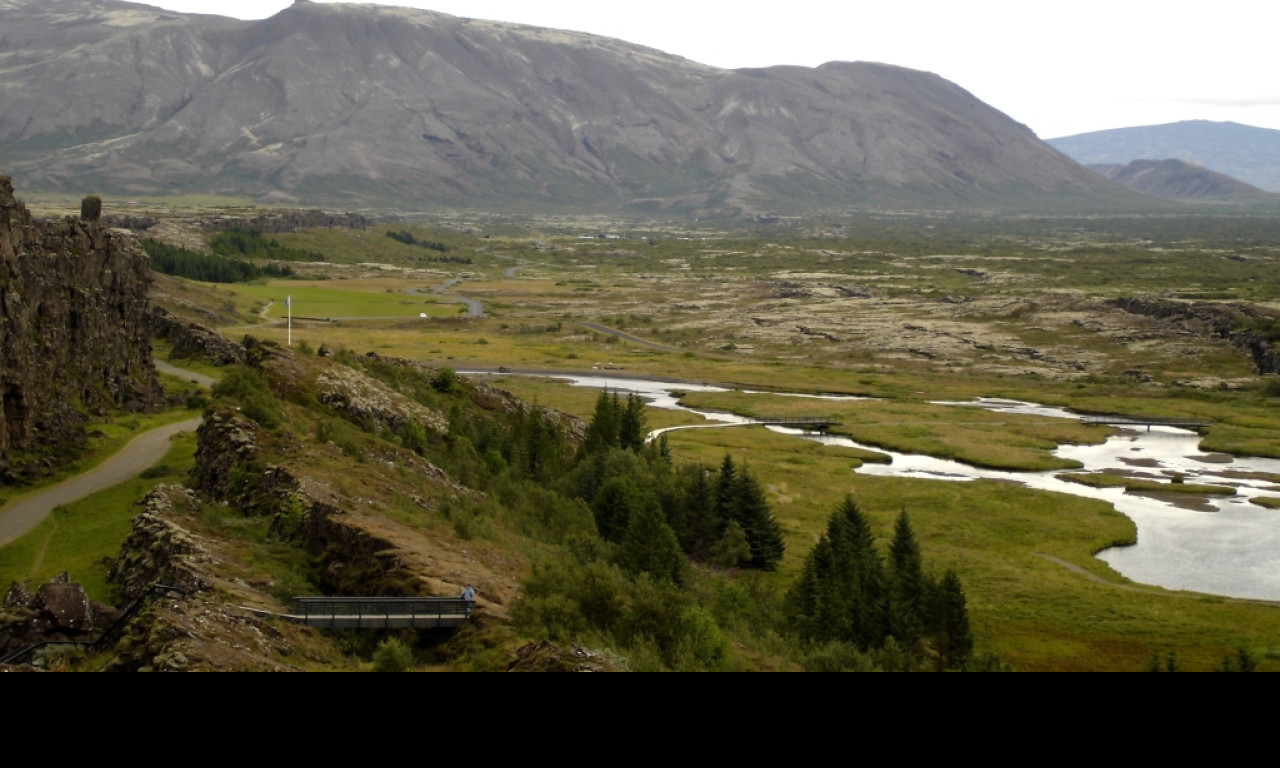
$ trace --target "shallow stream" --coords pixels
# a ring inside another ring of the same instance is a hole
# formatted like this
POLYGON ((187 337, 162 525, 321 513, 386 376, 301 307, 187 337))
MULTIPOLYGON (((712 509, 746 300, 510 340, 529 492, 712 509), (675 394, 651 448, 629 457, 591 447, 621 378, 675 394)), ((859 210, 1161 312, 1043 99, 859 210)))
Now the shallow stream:
MULTIPOLYGON (((1250 497, 1280 498, 1280 487, 1272 480, 1246 477, 1256 473, 1280 476, 1280 460, 1205 454, 1199 450, 1200 437, 1192 431, 1167 427, 1129 429, 1096 446, 1063 445, 1054 454, 1082 463, 1084 473, 1113 472, 1165 481, 1175 474, 1183 475, 1186 483, 1230 486, 1238 490, 1235 496, 1172 495, 1157 497, 1126 493, 1123 488, 1099 489, 1057 479, 1058 472, 1016 472, 982 469, 948 460, 894 452, 855 443, 850 439, 770 426, 773 431, 827 444, 872 450, 891 456, 891 464, 866 464, 855 472, 868 475, 964 482, 986 479, 1020 483, 1031 488, 1105 500, 1134 521, 1138 530, 1138 545, 1105 550, 1098 557, 1131 580, 1168 588, 1242 598, 1280 601, 1280 512, 1249 503, 1250 497)), ((673 392, 726 392, 721 388, 690 383, 674 384, 616 377, 556 375, 578 386, 638 394, 652 407, 696 413, 707 419, 708 424, 654 431, 652 436, 681 429, 720 427, 749 424, 749 420, 734 414, 691 409, 680 404, 673 392)), ((1051 418, 1080 419, 1078 415, 1060 409, 1013 401, 985 399, 969 403, 937 403, 957 407, 978 407, 998 412, 1051 418)), ((865 398, 791 393, 787 396, 832 400, 861 400, 865 398)))

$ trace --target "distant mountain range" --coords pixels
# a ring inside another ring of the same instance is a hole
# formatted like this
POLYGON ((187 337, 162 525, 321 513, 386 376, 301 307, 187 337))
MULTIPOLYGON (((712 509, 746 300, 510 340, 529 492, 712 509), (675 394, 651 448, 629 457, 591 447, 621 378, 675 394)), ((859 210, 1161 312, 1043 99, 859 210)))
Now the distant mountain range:
POLYGON ((1160 160, 1136 160, 1126 164, 1096 164, 1089 167, 1114 181, 1139 192, 1166 199, 1186 201, 1221 201, 1242 202, 1274 198, 1280 205, 1280 197, 1226 175, 1177 159, 1160 160))
POLYGON ((1126 164, 1132 161, 1174 159, 1183 160, 1229 176, 1270 192, 1280 192, 1280 131, 1234 123, 1197 120, 1169 124, 1108 130, 1050 139, 1048 143, 1082 164, 1126 164))
POLYGON ((0 168, 24 188, 137 196, 199 192, 246 196, 270 203, 423 210, 442 207, 537 211, 665 211, 691 215, 747 215, 847 208, 1092 209, 1141 206, 1151 202, 1088 171, 1038 140, 1030 130, 936 75, 874 63, 831 63, 815 68, 719 69, 625 42, 578 33, 457 18, 431 12, 371 5, 316 4, 301 2, 262 22, 183 14, 113 0, 0 0, 0 168))

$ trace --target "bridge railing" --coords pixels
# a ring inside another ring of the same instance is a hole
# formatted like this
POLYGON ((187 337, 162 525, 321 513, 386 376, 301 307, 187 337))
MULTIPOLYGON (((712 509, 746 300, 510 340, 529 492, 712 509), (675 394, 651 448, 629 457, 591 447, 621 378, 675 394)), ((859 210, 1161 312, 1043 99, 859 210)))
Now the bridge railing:
POLYGON ((750 418, 750 422, 756 424, 786 426, 825 426, 840 425, 839 421, 831 417, 825 416, 789 416, 787 417, 756 417, 750 418))
POLYGON ((411 598, 389 597, 295 597, 293 601, 293 614, 304 617, 363 616, 367 617, 388 616, 427 617, 467 617, 475 603, 460 598, 418 597, 411 598))
POLYGON ((1188 419, 1170 419, 1121 416, 1092 415, 1082 417, 1081 422, 1088 425, 1171 427, 1190 429, 1203 428, 1212 426, 1211 422, 1188 419))

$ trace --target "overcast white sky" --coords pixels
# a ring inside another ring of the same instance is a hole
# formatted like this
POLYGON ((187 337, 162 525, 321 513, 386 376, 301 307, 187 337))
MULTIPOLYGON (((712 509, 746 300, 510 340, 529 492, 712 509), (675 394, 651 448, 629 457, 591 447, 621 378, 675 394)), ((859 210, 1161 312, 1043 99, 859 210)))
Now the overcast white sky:
MULTIPOLYGON (((1196 119, 1225 120, 1280 130, 1280 61, 1275 40, 1280 24, 1280 4, 1270 0, 1219 0, 1193 3, 1146 0, 1060 0, 1055 4, 1016 0, 786 0, 770 3, 712 0, 646 0, 634 4, 601 0, 402 0, 383 4, 426 8, 448 14, 590 32, 642 44, 704 63, 729 68, 783 64, 816 65, 831 60, 876 61, 935 72, 1025 124, 1044 139, 1103 129, 1196 119)), ((149 4, 186 12, 210 13, 246 19, 265 18, 289 6, 293 0, 152 0, 149 4)))

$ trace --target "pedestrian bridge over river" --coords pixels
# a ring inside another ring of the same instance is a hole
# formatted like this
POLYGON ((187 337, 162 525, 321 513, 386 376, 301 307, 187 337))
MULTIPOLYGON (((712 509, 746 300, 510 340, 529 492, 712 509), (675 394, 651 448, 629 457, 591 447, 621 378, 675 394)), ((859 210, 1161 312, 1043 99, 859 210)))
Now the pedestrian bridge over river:
POLYGON ((831 417, 825 416, 785 416, 783 417, 756 417, 747 419, 747 423, 756 425, 773 426, 812 431, 825 431, 834 426, 839 426, 841 422, 831 417))
POLYGON ((360 629, 425 628, 456 628, 469 620, 475 602, 459 598, 419 597, 408 598, 392 597, 295 597, 293 603, 293 612, 281 618, 318 628, 360 629))
POLYGON ((1137 417, 1095 415, 1082 417, 1081 422, 1088 425, 1102 425, 1122 427, 1147 427, 1148 432, 1153 427, 1168 427, 1195 430, 1212 426, 1211 422, 1182 419, 1152 419, 1137 417))

